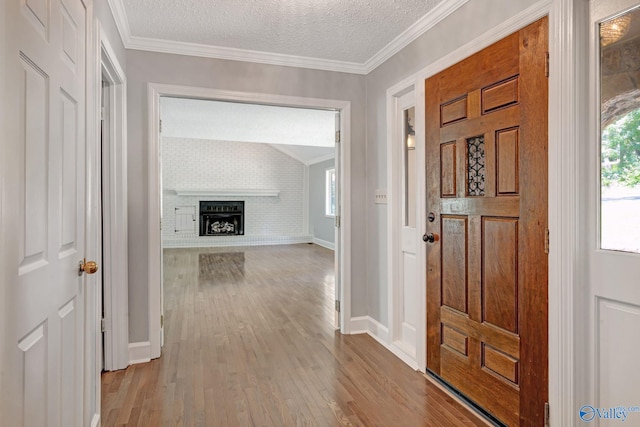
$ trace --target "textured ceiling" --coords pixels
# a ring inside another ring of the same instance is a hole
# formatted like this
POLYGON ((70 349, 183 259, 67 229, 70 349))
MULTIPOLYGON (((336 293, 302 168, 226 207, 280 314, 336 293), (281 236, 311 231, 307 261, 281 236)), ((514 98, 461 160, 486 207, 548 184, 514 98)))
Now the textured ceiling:
POLYGON ((306 164, 329 157, 334 153, 335 125, 335 111, 295 108, 180 98, 162 97, 160 103, 161 107, 162 133, 163 137, 189 138, 210 140, 267 143, 306 164))
POLYGON ((371 58, 440 3, 452 3, 452 0, 216 0, 118 0, 128 23, 129 36, 138 39, 152 39, 283 55, 362 64, 371 58))

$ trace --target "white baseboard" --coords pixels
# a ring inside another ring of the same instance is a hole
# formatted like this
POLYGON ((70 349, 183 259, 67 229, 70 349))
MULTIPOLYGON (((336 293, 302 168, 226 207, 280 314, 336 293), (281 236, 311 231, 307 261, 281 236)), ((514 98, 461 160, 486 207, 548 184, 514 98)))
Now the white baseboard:
POLYGON ((355 317, 350 319, 349 326, 349 334, 353 335, 358 334, 368 333, 369 316, 361 316, 359 317, 355 317))
POLYGON ((91 426, 92 427, 96 427, 100 426, 100 414, 97 414, 97 413, 92 417, 91 426))
POLYGON ((315 244, 331 250, 335 250, 335 243, 320 239, 316 237, 313 237, 313 243, 315 244))
POLYGON ((368 331, 369 335, 373 337, 377 341, 388 349, 391 350, 388 343, 389 339, 389 335, 388 328, 369 316, 368 319, 368 331))
POLYGON ((197 236, 171 239, 165 238, 162 243, 163 248, 189 248, 212 247, 227 247, 250 246, 257 246, 280 245, 306 243, 311 243, 314 238, 310 235, 288 236, 250 236, 219 236, 213 237, 207 236, 201 237, 197 236))
POLYGON ((369 316, 361 316, 357 317, 351 318, 350 323, 350 334, 361 334, 366 333, 405 363, 413 369, 421 370, 425 369, 419 367, 417 361, 405 350, 400 346, 389 342, 389 333, 388 328, 376 320, 369 316))
POLYGON ((129 358, 130 364, 136 364, 149 362, 151 359, 151 343, 147 341, 148 342, 141 342, 129 343, 129 358))

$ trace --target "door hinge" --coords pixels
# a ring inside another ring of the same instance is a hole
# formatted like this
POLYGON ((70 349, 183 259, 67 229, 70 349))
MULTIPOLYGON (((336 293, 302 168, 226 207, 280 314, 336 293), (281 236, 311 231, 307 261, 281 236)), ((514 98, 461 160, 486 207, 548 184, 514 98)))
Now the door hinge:
POLYGON ((164 325, 164 317, 162 314, 160 319, 161 327, 162 329, 164 325))
POLYGON ((105 108, 103 107, 101 107, 100 113, 100 117, 101 121, 104 121, 105 117, 105 108))
POLYGON ((335 226, 336 228, 340 228, 341 224, 341 217, 337 215, 335 217, 335 226))
POLYGON ((545 402, 544 409, 544 425, 545 427, 549 427, 550 425, 550 410, 549 403, 547 402, 545 402))
POLYGON ((104 318, 102 318, 101 321, 101 331, 102 333, 106 332, 106 323, 104 318))
POLYGON ((341 141, 341 133, 340 131, 336 131, 335 134, 335 143, 340 143, 341 141))
POLYGON ((340 300, 335 300, 335 310, 336 312, 340 312, 341 310, 340 300))
POLYGON ((550 240, 549 234, 549 229, 545 229, 544 249, 545 254, 549 254, 550 240))
POLYGON ((162 133, 162 120, 159 120, 159 133, 162 133))
POLYGON ((550 71, 550 59, 549 52, 545 52, 545 76, 548 77, 549 77, 550 71))

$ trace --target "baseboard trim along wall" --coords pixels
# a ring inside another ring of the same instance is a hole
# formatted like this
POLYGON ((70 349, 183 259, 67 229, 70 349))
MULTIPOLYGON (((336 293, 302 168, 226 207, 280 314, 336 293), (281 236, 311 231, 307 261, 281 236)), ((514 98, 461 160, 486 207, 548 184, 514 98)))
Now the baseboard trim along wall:
POLYGON ((129 356, 130 364, 136 364, 149 362, 151 359, 151 345, 149 341, 144 342, 139 342, 129 343, 129 356))
POLYGON ((100 414, 94 414, 93 418, 92 416, 91 427, 96 427, 100 426, 100 414))
POLYGON ((335 244, 332 242, 331 242, 314 237, 313 239, 313 243, 315 244, 331 250, 335 250, 335 244))
POLYGON ((213 247, 254 246, 281 245, 307 243, 312 243, 314 238, 310 235, 301 235, 299 236, 231 236, 209 237, 192 237, 181 239, 163 241, 163 248, 196 248, 213 247))
POLYGON ((419 367, 417 361, 409 355, 398 346, 393 343, 389 342, 389 333, 388 328, 376 320, 369 316, 362 316, 351 318, 350 323, 350 333, 354 335, 366 333, 405 363, 413 369, 419 369, 420 371, 424 371, 424 367, 419 367))

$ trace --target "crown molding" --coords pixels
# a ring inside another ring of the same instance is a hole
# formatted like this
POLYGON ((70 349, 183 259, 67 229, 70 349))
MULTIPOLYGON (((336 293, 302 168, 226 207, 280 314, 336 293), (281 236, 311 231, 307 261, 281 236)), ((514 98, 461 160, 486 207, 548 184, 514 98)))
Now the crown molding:
POLYGON ((437 5, 433 10, 412 25, 364 63, 351 62, 282 54, 199 44, 132 36, 124 5, 122 0, 107 0, 114 18, 125 48, 129 49, 192 56, 267 64, 365 75, 369 73, 441 21, 468 2, 470 0, 446 0, 437 5))
POLYGON ((368 74, 387 60, 400 51, 420 36, 425 33, 469 1, 470 0, 444 0, 428 13, 419 20, 413 24, 363 64, 363 74, 368 74))
POLYGON ((129 49, 184 55, 195 56, 219 59, 259 63, 271 65, 285 66, 359 74, 364 74, 363 65, 357 63, 324 59, 265 52, 215 46, 139 37, 129 37, 129 43, 124 46, 129 49))
POLYGON ((119 34, 126 49, 131 42, 131 35, 130 28, 124 5, 122 0, 107 0, 116 24, 119 34))

